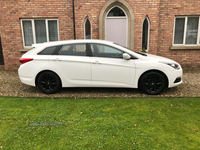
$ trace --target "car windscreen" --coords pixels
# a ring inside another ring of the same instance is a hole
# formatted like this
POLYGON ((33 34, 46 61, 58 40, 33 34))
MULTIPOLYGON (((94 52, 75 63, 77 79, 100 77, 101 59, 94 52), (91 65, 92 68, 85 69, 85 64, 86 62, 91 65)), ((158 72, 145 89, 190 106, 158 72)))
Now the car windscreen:
POLYGON ((120 45, 116 43, 113 43, 123 48, 125 48, 131 51, 141 55, 144 56, 148 56, 144 53, 140 52, 136 52, 133 50, 127 47, 120 45))

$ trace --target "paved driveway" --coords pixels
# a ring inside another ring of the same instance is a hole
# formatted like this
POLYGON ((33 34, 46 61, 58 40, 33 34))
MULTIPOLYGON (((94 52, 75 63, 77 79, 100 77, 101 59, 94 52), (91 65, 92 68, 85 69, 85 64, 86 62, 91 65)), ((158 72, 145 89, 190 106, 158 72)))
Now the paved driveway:
POLYGON ((180 86, 169 89, 166 89, 164 92, 157 96, 151 96, 141 93, 139 90, 135 89, 130 89, 118 88, 120 89, 112 88, 65 88, 63 89, 58 93, 50 95, 43 94, 38 88, 25 85, 21 83, 18 76, 17 71, 5 71, 1 65, 0 68, 0 96, 21 97, 47 97, 58 98, 65 97, 88 98, 92 98, 119 97, 200 97, 200 68, 192 69, 184 69, 183 80, 183 84, 180 85, 180 86))

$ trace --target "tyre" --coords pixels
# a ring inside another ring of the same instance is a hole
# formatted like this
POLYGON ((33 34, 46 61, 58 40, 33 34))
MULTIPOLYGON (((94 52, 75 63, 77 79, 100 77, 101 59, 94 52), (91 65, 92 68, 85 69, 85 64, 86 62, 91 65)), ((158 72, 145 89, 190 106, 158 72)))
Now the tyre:
POLYGON ((37 85, 42 92, 46 94, 52 94, 56 92, 61 88, 61 84, 60 79, 55 73, 47 71, 44 71, 46 72, 42 72, 41 75, 40 73, 37 79, 37 85))
POLYGON ((152 95, 157 95, 161 93, 164 89, 166 87, 166 83, 165 78, 161 73, 157 72, 149 72, 145 74, 141 77, 139 84, 139 88, 144 92, 147 94, 152 95))

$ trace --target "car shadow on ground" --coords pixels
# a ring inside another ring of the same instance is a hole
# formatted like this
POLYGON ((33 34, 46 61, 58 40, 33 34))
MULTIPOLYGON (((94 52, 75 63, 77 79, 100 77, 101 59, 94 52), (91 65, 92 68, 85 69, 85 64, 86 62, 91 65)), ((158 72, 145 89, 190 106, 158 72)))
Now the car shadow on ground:
POLYGON ((162 97, 168 95, 176 95, 177 91, 178 91, 176 87, 172 89, 167 89, 167 88, 159 95, 148 95, 144 93, 140 90, 139 89, 125 88, 63 88, 57 93, 52 95, 57 96, 65 96, 81 98, 91 98, 98 97, 96 98, 107 97, 143 97, 162 97))

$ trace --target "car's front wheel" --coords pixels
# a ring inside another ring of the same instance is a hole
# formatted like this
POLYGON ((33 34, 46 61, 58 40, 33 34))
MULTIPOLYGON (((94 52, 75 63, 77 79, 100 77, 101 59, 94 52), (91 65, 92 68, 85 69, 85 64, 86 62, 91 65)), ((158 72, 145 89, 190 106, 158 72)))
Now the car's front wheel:
POLYGON ((59 78, 55 73, 48 71, 44 71, 46 72, 42 72, 41 75, 40 73, 37 79, 37 85, 42 92, 46 94, 52 94, 58 91, 61 87, 61 83, 59 78))
POLYGON ((157 95, 161 93, 164 89, 166 87, 166 83, 165 78, 161 73, 157 72, 149 72, 145 74, 141 77, 139 84, 139 88, 147 94, 152 95, 157 95))

